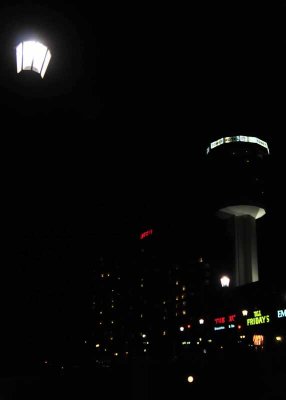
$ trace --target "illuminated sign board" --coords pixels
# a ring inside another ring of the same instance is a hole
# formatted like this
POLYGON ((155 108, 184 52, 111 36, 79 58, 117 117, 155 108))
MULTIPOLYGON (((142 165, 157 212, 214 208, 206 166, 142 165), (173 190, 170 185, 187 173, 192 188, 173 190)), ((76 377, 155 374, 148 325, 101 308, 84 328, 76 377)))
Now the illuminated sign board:
POLYGON ((240 136, 234 136, 221 138, 211 143, 206 152, 209 153, 211 149, 213 149, 225 143, 241 142, 245 142, 254 143, 259 145, 267 149, 268 154, 269 152, 268 143, 256 137, 251 137, 239 135, 240 136))
POLYGON ((268 315, 261 315, 261 311, 259 310, 253 312, 254 316, 251 318, 247 318, 247 326, 263 324, 271 322, 270 321, 270 316, 268 315))
POLYGON ((277 310, 277 317, 280 318, 286 318, 286 309, 283 310, 282 308, 281 310, 277 310))
POLYGON ((141 240, 153 234, 153 229, 150 229, 146 231, 141 233, 140 236, 140 240, 141 240))
POLYGON ((231 314, 231 315, 220 317, 214 318, 215 325, 217 325, 214 328, 215 331, 220 330, 222 330, 226 328, 235 328, 235 324, 236 314, 231 314))
POLYGON ((264 342, 264 337, 263 335, 259 335, 255 334, 254 336, 253 334, 253 341, 254 345, 258 346, 262 346, 264 342))
POLYGON ((218 326, 214 327, 214 330, 220 330, 225 329, 225 326, 219 326, 217 327, 218 326))

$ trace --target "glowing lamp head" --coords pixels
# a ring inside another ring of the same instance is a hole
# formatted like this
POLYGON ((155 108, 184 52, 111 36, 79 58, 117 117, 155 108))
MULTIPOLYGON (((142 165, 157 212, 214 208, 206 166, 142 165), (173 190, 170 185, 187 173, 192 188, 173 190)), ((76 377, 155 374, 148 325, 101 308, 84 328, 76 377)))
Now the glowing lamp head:
POLYGON ((190 375, 190 376, 187 377, 187 381, 190 383, 193 383, 194 381, 194 377, 190 375))
POLYGON ((230 282, 230 278, 226 276, 222 276, 220 279, 221 285, 223 287, 229 287, 230 282))
POLYGON ((49 63, 51 58, 51 54, 50 50, 46 46, 39 42, 30 40, 31 41, 26 41, 19 43, 16 48, 17 70, 17 74, 23 70, 31 70, 36 72, 40 74, 43 79, 49 63))

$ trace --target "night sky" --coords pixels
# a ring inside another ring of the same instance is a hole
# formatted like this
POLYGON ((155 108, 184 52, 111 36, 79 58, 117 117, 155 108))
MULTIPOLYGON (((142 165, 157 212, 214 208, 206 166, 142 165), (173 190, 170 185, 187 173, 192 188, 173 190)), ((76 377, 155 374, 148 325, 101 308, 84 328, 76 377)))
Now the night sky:
POLYGON ((77 5, 47 2, 9 2, 0 5, 0 54, 1 166, 2 228, 1 287, 2 307, 7 319, 7 335, 25 319, 24 309, 30 309, 30 323, 40 309, 33 305, 39 301, 47 315, 65 301, 64 293, 75 293, 74 304, 80 299, 86 277, 84 248, 86 243, 94 239, 99 247, 135 235, 144 227, 154 226, 169 231, 175 246, 189 247, 191 259, 201 253, 207 257, 223 247, 223 238, 219 236, 211 204, 210 188, 206 187, 204 165, 205 150, 209 141, 236 132, 259 137, 268 142, 271 155, 269 174, 269 209, 264 219, 258 222, 259 256, 264 275, 274 277, 276 269, 281 276, 284 270, 284 178, 286 59, 286 5, 285 1, 235 2, 230 5, 199 3, 190 5, 121 4, 107 6, 81 2, 77 5), (23 34, 37 32, 51 44, 52 58, 44 80, 32 73, 16 74, 15 47, 23 34))

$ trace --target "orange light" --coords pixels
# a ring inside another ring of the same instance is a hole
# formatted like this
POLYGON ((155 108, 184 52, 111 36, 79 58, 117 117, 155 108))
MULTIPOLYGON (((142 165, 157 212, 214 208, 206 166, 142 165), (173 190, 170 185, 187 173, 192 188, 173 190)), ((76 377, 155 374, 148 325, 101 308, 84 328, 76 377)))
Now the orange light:
POLYGON ((262 335, 253 335, 253 341, 254 345, 258 346, 262 346, 264 342, 264 336, 262 335))

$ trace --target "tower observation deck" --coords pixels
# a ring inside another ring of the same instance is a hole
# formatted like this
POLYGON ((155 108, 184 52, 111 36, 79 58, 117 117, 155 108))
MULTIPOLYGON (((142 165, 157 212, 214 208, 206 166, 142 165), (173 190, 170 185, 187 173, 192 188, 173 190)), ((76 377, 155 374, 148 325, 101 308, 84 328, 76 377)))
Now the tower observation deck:
POLYGON ((257 281, 259 280, 259 276, 257 256, 256 223, 256 219, 263 217, 266 212, 265 189, 265 184, 267 161, 269 154, 268 144, 264 141, 256 137, 240 135, 234 136, 222 137, 215 141, 211 142, 207 149, 208 175, 210 179, 210 186, 212 190, 212 201, 219 217, 227 219, 231 225, 234 239, 235 256, 234 265, 234 282, 235 286, 239 286, 257 281))

